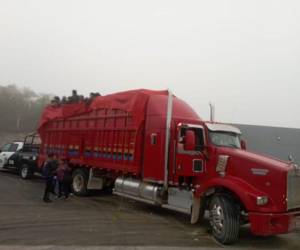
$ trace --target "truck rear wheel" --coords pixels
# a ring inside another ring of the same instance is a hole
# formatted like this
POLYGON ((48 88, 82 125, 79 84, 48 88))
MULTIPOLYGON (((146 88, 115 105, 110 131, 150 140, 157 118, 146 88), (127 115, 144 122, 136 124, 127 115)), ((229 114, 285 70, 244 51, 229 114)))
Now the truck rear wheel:
POLYGON ((209 218, 210 224, 212 228, 212 233, 215 239, 219 242, 223 244, 230 244, 236 241, 238 238, 240 224, 239 223, 239 212, 236 208, 234 204, 230 199, 230 198, 224 195, 218 195, 214 195, 210 202, 209 207, 209 211, 210 215, 209 218))
POLYGON ((33 173, 33 172, 30 166, 26 163, 25 163, 23 164, 22 164, 19 170, 19 173, 22 179, 30 179, 32 177, 33 173))
POLYGON ((79 196, 86 196, 88 193, 87 185, 88 179, 88 174, 86 170, 84 169, 78 169, 76 170, 75 170, 72 176, 72 188, 75 194, 79 196))

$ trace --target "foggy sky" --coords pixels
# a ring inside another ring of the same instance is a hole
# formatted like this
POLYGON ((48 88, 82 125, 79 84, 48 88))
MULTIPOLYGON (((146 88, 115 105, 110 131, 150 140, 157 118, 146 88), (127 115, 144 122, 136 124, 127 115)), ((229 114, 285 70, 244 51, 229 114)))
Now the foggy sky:
POLYGON ((300 128, 300 1, 276 0, 267 0, 193 1, 157 0, 84 1, 0 0, 0 85, 15 84, 21 87, 26 86, 38 92, 65 95, 75 89, 84 94, 98 91, 102 94, 137 88, 171 89, 173 93, 187 102, 205 119, 209 118, 209 101, 216 105, 216 120, 226 122, 291 127, 300 128))

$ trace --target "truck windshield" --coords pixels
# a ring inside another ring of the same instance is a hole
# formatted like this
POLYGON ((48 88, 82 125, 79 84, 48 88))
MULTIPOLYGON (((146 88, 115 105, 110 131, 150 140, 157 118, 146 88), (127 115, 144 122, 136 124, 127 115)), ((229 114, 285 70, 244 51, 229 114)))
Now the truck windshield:
POLYGON ((2 147, 2 151, 5 152, 16 152, 18 147, 18 144, 12 143, 8 144, 6 144, 6 145, 2 147))
POLYGON ((241 148, 240 140, 238 135, 234 133, 219 131, 209 131, 209 135, 211 143, 217 146, 231 147, 234 148, 241 148))

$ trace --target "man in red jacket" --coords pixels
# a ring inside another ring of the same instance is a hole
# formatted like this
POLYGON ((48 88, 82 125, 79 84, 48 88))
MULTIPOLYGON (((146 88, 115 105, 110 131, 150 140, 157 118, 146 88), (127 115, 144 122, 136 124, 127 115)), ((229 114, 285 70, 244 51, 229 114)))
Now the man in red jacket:
POLYGON ((66 200, 68 197, 70 192, 71 174, 71 169, 68 164, 69 162, 69 160, 64 158, 64 159, 61 160, 59 165, 56 171, 56 173, 59 185, 59 192, 58 197, 62 197, 62 193, 64 193, 66 200))

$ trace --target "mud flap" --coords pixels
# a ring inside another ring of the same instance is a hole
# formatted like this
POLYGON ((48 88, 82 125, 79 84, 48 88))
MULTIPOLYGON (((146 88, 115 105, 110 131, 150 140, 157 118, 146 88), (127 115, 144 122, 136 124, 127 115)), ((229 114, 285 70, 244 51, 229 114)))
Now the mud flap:
POLYGON ((96 177, 94 174, 94 172, 92 168, 91 168, 89 172, 89 176, 87 185, 87 189, 100 190, 102 190, 104 186, 104 182, 103 178, 99 177, 96 177))
POLYGON ((193 224, 197 223, 199 219, 200 209, 200 203, 201 199, 199 197, 193 196, 192 208, 191 219, 191 224, 193 224))

